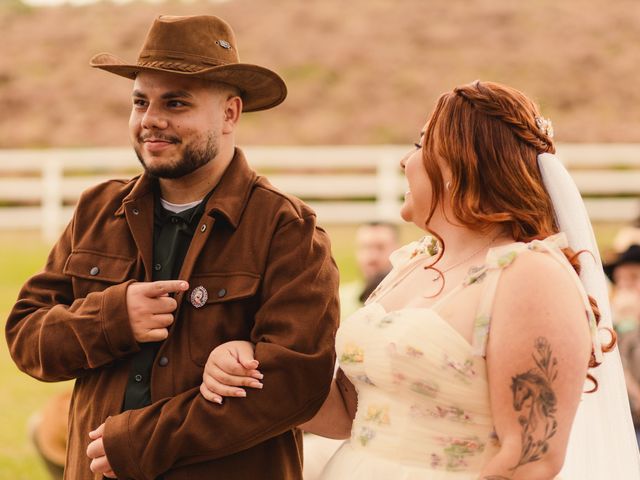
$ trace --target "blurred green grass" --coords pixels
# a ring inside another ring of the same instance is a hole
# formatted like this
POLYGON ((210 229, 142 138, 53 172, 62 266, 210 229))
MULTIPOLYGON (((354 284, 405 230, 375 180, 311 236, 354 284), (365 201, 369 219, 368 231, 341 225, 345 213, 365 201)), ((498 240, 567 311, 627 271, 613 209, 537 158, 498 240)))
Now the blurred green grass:
MULTIPOLYGON (((0 343, 0 382, 2 389, 0 395, 0 480, 47 480, 47 475, 27 437, 27 421, 31 414, 40 408, 51 395, 70 387, 70 383, 49 384, 37 381, 20 372, 10 358, 4 337, 0 343)), ((0 315, 3 332, 6 318, 17 296, 21 286, 27 278, 41 269, 44 264, 50 246, 42 241, 38 232, 26 232, 14 233, 0 232, 0 315)), ((357 278, 358 274, 354 254, 354 237, 356 225, 328 225, 324 226, 331 237, 333 253, 341 272, 341 282, 348 282, 357 278)), ((607 224, 596 227, 601 250, 607 249, 620 225, 607 224)), ((421 233, 416 227, 404 225, 401 230, 402 241, 406 242, 420 237, 421 233)))

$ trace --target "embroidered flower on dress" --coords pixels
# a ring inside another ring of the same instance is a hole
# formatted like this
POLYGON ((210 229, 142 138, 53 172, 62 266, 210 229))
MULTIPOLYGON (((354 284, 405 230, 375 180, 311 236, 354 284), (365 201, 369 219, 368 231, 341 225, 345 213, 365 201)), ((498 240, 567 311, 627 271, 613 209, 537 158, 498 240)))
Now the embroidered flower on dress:
POLYGON ((449 471, 458 471, 465 470, 468 466, 468 458, 484 451, 484 445, 477 436, 472 437, 440 437, 435 439, 444 447, 443 452, 447 461, 445 469, 449 471))
POLYGON ((438 247, 436 238, 431 236, 423 236, 417 243, 414 249, 411 253, 409 259, 412 259, 419 255, 427 254, 431 256, 435 255, 438 251, 438 247))
POLYGON ((394 371, 392 374, 393 383, 397 385, 401 384, 405 381, 407 377, 402 372, 394 371))
POLYGON ((410 384, 410 390, 419 394, 434 398, 438 395, 439 391, 439 387, 436 383, 432 382, 424 381, 416 381, 410 384))
POLYGON ((444 407, 436 405, 434 409, 428 410, 432 417, 443 419, 447 419, 455 422, 466 423, 472 422, 471 416, 462 409, 458 407, 454 406, 444 407))
POLYGON ((485 264, 481 266, 471 267, 463 283, 464 286, 469 286, 476 283, 480 283, 486 278, 487 272, 487 268, 485 264))
POLYGON ((388 411, 389 410, 388 406, 369 405, 366 412, 364 420, 370 422, 380 425, 389 425, 390 421, 388 411))
POLYGON ((509 251, 498 258, 497 263, 498 267, 503 268, 507 267, 508 266, 514 261, 517 256, 517 252, 513 251, 509 251))
POLYGON ((434 418, 447 420, 460 423, 469 423, 473 421, 471 415, 460 408, 455 406, 441 406, 437 405, 434 407, 428 407, 417 404, 412 404, 410 408, 410 416, 417 418, 434 418))
POLYGON ((478 350, 483 351, 485 343, 489 333, 490 327, 490 316, 485 314, 481 314, 476 317, 474 324, 474 328, 473 333, 474 337, 473 344, 475 346, 474 350, 474 354, 478 354, 478 350))
POLYGON ((385 315, 378 321, 377 326, 379 328, 385 328, 391 325, 395 321, 397 317, 401 315, 400 312, 392 312, 390 313, 385 315))
POLYGON ((376 432, 372 429, 368 427, 364 426, 360 428, 360 431, 357 437, 360 442, 362 446, 367 446, 368 443, 376 436, 376 432))
POLYGON ((443 368, 449 368, 454 370, 456 377, 463 381, 465 383, 469 384, 473 378, 477 373, 474 367, 473 359, 469 358, 464 361, 465 362, 460 362, 450 359, 445 352, 443 368))
POLYGON ((405 349, 405 352, 407 356, 414 358, 420 358, 424 355, 423 351, 419 349, 409 345, 407 345, 405 349))
POLYGON ((364 353, 362 348, 353 343, 348 343, 345 347, 343 352, 340 358, 340 363, 362 363, 364 359, 364 353))

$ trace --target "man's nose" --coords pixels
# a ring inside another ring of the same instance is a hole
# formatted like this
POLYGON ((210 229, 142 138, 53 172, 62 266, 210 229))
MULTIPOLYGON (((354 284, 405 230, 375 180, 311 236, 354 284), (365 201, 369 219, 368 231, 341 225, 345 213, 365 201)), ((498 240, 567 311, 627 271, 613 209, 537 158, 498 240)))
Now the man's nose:
POLYGON ((163 116, 161 111, 156 107, 150 105, 145 112, 142 118, 141 125, 143 128, 150 129, 163 129, 167 128, 168 124, 167 119, 163 116))

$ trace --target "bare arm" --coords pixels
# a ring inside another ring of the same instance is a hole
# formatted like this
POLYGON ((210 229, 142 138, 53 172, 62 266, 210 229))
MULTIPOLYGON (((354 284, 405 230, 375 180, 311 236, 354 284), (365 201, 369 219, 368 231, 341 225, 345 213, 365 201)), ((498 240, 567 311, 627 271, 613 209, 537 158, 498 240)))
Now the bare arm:
POLYGON ((590 340, 586 315, 579 292, 571 276, 555 260, 544 254, 526 251, 503 273, 495 300, 487 357, 490 396, 496 432, 501 444, 499 453, 484 467, 480 480, 503 479, 521 480, 533 478, 543 480, 553 479, 562 468, 572 423, 584 387, 590 350, 590 340))

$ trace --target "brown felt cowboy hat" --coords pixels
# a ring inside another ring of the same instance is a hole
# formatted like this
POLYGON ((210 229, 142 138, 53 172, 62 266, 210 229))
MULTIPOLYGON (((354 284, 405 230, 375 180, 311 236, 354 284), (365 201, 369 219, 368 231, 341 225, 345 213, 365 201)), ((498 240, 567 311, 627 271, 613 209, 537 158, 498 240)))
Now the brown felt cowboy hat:
POLYGON ((230 26, 220 18, 206 15, 190 16, 168 16, 162 15, 156 18, 147 35, 141 51, 135 64, 128 63, 109 53, 101 53, 94 56, 90 62, 91 66, 132 79, 141 71, 162 71, 220 82, 237 87, 241 93, 244 111, 253 111, 269 109, 279 104, 285 99, 287 92, 285 83, 279 75, 269 69, 256 65, 240 63, 234 34, 230 26))

